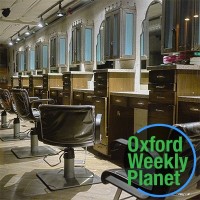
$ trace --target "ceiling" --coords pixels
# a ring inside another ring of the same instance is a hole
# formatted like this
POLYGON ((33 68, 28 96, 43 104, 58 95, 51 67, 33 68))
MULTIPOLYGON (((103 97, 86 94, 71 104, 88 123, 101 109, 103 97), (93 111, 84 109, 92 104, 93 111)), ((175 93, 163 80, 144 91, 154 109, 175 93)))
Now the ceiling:
MULTIPOLYGON (((36 26, 40 19, 40 15, 46 11, 53 5, 58 3, 62 1, 62 7, 64 7, 66 11, 74 6, 76 6, 82 3, 86 4, 86 3, 90 2, 86 0, 0 0, 0 44, 8 44, 8 43, 12 35, 13 37, 12 39, 16 37, 18 32, 24 27, 28 25, 32 28, 36 26), (10 8, 10 14, 6 17, 4 17, 1 10, 6 8, 10 8)), ((42 16, 45 19, 57 12, 59 8, 59 5, 57 5, 42 16)), ((26 28, 20 32, 25 32, 26 28)))

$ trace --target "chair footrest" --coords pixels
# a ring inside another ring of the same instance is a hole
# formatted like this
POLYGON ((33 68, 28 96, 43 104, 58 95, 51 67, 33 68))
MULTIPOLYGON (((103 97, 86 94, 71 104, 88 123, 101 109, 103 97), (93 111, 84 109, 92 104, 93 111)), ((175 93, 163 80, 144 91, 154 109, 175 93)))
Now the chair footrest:
POLYGON ((36 151, 32 153, 31 151, 31 147, 19 147, 11 149, 11 150, 15 155, 16 157, 21 159, 22 158, 40 157, 42 157, 46 155, 53 155, 57 154, 57 151, 56 151, 50 147, 48 146, 38 146, 38 147, 37 151, 36 151))
POLYGON ((94 184, 101 183, 101 178, 96 175, 95 175, 90 171, 87 169, 83 167, 76 167, 74 168, 75 174, 75 178, 65 178, 64 175, 64 170, 62 169, 55 169, 47 171, 45 171, 37 173, 37 175, 44 184, 51 190, 59 190, 69 188, 76 187, 84 185, 89 185, 94 184))
POLYGON ((137 188, 132 186, 128 185, 128 179, 126 173, 124 169, 116 169, 112 170, 107 170, 103 172, 101 178, 103 183, 105 184, 110 183, 114 185, 124 191, 140 199, 144 199, 148 198, 148 196, 140 193, 137 188))

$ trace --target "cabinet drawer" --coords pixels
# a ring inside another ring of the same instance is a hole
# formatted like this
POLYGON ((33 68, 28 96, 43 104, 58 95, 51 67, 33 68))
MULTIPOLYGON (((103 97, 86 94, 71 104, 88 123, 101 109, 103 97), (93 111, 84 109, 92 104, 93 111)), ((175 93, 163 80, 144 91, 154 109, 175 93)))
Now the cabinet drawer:
POLYGON ((127 107, 128 103, 128 101, 127 97, 115 96, 113 96, 111 95, 110 103, 113 105, 124 106, 122 107, 127 107))
POLYGON ((83 92, 74 92, 73 95, 74 100, 83 100, 83 92))
POLYGON ((40 90, 38 89, 34 89, 34 95, 39 95, 40 94, 40 90))
POLYGON ((108 95, 108 91, 106 87, 106 89, 102 89, 96 88, 98 89, 94 88, 94 93, 96 96, 107 97, 108 95))
POLYGON ((94 73, 94 81, 97 82, 107 82, 108 75, 105 71, 105 73, 94 73))
POLYGON ((63 90, 66 92, 70 92, 71 90, 71 84, 69 83, 63 83, 63 90))
POLYGON ((70 75, 68 74, 63 74, 63 82, 68 81, 70 81, 70 75))
POLYGON ((88 94, 84 93, 83 97, 85 102, 93 102, 94 96, 93 94, 88 94))
POLYGON ((63 91, 58 91, 58 97, 63 97, 63 91))
POLYGON ((176 91, 176 84, 170 83, 164 84, 166 83, 161 84, 163 83, 155 84, 157 83, 149 83, 148 85, 148 89, 151 90, 164 91, 168 90, 172 91, 176 91))
POLYGON ((149 94, 149 100, 150 102, 161 103, 175 104, 175 101, 176 93, 172 91, 167 92, 169 91, 156 92, 158 91, 150 91, 149 94))
POLYGON ((70 93, 63 93, 63 104, 66 105, 70 105, 71 103, 71 97, 70 93))
MULTIPOLYGON (((174 120, 175 112, 175 106, 171 105, 155 104, 151 103, 150 105, 149 103, 148 110, 149 117, 151 117, 161 119, 165 119, 170 121, 171 120, 173 121, 174 120)), ((159 123, 163 123, 161 122, 156 122, 159 123)))
POLYGON ((153 70, 149 72, 149 82, 152 83, 175 83, 175 71, 173 70, 153 70))
POLYGON ((130 98, 129 101, 129 105, 131 108, 135 108, 148 109, 148 105, 149 99, 139 98, 130 98))
POLYGON ((190 103, 186 102, 179 102, 178 105, 178 123, 182 123, 193 122, 200 121, 200 103, 188 102, 190 103))

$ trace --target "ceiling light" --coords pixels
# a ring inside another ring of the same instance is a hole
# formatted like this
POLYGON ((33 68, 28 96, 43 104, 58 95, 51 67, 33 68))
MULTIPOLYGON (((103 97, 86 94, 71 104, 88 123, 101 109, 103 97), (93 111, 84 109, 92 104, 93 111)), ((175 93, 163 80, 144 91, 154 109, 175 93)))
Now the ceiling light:
POLYGON ((13 45, 13 42, 11 37, 10 40, 8 44, 11 46, 13 45))
POLYGON ((44 28, 45 23, 42 17, 42 15, 38 24, 38 27, 42 28, 43 26, 44 28))
POLYGON ((185 18, 185 21, 189 21, 190 19, 189 18, 185 18))
POLYGON ((197 13, 195 16, 194 14, 194 18, 198 18, 199 17, 197 13))
POLYGON ((20 41, 20 34, 18 32, 18 35, 16 39, 16 41, 20 41))
POLYGON ((28 35, 26 36, 30 35, 30 27, 28 25, 27 30, 25 33, 25 35, 28 35))
POLYGON ((59 5, 59 9, 57 13, 57 16, 60 17, 64 16, 65 14, 65 13, 62 7, 61 6, 61 2, 59 5))

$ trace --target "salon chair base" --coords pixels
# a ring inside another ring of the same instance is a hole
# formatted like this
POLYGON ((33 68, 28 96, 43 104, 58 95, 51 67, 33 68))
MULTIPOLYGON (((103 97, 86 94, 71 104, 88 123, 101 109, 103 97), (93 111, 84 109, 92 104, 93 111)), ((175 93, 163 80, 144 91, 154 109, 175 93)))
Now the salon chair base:
POLYGON ((10 150, 15 154, 16 157, 20 159, 25 158, 37 157, 41 157, 49 155, 53 155, 57 154, 57 151, 56 151, 50 147, 48 146, 38 146, 37 149, 37 151, 31 152, 31 147, 18 147, 10 150))
POLYGON ((76 167, 74 168, 75 174, 75 178, 65 178, 64 175, 64 170, 62 169, 58 169, 41 172, 37 173, 38 178, 48 187, 48 189, 52 190, 52 191, 64 189, 75 187, 79 187, 79 186, 96 184, 101 183, 101 181, 100 177, 97 176, 87 169, 83 167, 76 167))
POLYGON ((13 141, 26 140, 30 140, 30 137, 26 135, 28 134, 21 134, 20 132, 20 135, 16 137, 14 137, 13 133, 12 135, 8 135, 2 136, 0 138, 3 142, 8 141, 13 141))
POLYGON ((0 126, 0 130, 2 130, 13 129, 13 124, 9 125, 8 125, 1 127, 3 126, 0 126))

